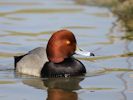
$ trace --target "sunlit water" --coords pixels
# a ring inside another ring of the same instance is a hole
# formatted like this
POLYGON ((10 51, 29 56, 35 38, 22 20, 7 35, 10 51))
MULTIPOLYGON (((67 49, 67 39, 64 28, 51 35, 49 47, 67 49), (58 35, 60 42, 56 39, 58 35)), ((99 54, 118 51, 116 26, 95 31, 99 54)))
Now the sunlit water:
POLYGON ((36 100, 44 100, 48 98, 48 100, 56 100, 57 96, 61 96, 69 100, 132 100, 133 96, 133 71, 132 73, 133 65, 133 43, 131 39, 125 38, 126 34, 121 26, 117 21, 117 17, 113 15, 109 9, 105 8, 96 7, 87 5, 81 5, 76 2, 77 1, 67 0, 24 0, 20 2, 17 0, 11 0, 13 1, 5 0, 0 2, 0 100, 36 100), (14 71, 14 63, 13 56, 22 54, 36 47, 41 46, 45 46, 49 37, 50 37, 53 32, 60 29, 68 29, 72 31, 76 36, 79 47, 85 50, 94 52, 96 56, 92 58, 85 58, 78 56, 77 58, 81 60, 87 69, 87 73, 85 77, 64 78, 42 79, 35 77, 25 75, 21 75, 15 72, 14 71))

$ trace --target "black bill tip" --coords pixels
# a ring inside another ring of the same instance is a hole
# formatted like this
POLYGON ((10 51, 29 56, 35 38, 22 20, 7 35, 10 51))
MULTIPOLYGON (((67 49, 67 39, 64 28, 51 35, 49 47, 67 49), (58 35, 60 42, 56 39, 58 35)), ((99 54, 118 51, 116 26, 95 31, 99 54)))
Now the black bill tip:
POLYGON ((90 56, 95 56, 95 54, 94 53, 90 53, 90 56))

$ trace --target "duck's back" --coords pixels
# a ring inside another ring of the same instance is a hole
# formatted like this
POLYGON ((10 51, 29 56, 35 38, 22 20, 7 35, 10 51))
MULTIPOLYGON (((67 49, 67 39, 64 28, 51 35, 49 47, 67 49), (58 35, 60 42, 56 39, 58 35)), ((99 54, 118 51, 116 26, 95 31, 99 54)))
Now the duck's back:
POLYGON ((16 70, 20 73, 31 75, 38 76, 40 76, 40 73, 42 68, 44 64, 48 61, 46 53, 46 49, 43 47, 40 47, 36 48, 30 51, 26 54, 21 56, 14 57, 15 59, 15 66, 16 70))

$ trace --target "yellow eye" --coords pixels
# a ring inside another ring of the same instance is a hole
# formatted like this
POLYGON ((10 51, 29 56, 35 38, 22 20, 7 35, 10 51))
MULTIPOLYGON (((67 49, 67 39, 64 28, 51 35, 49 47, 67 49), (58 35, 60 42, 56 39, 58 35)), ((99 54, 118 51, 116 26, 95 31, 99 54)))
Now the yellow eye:
POLYGON ((70 45, 68 44, 72 43, 68 40, 66 42, 66 44, 70 45))

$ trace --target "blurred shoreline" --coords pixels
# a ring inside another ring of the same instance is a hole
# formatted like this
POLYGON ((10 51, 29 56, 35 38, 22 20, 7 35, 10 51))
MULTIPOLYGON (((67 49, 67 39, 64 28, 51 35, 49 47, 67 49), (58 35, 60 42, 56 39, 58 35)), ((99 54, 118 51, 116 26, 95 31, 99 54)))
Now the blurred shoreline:
POLYGON ((94 6, 105 7, 109 8, 112 12, 114 14, 118 17, 118 19, 125 28, 125 31, 130 32, 132 32, 133 30, 133 0, 74 0, 77 2, 75 3, 81 4, 90 5, 94 6))

